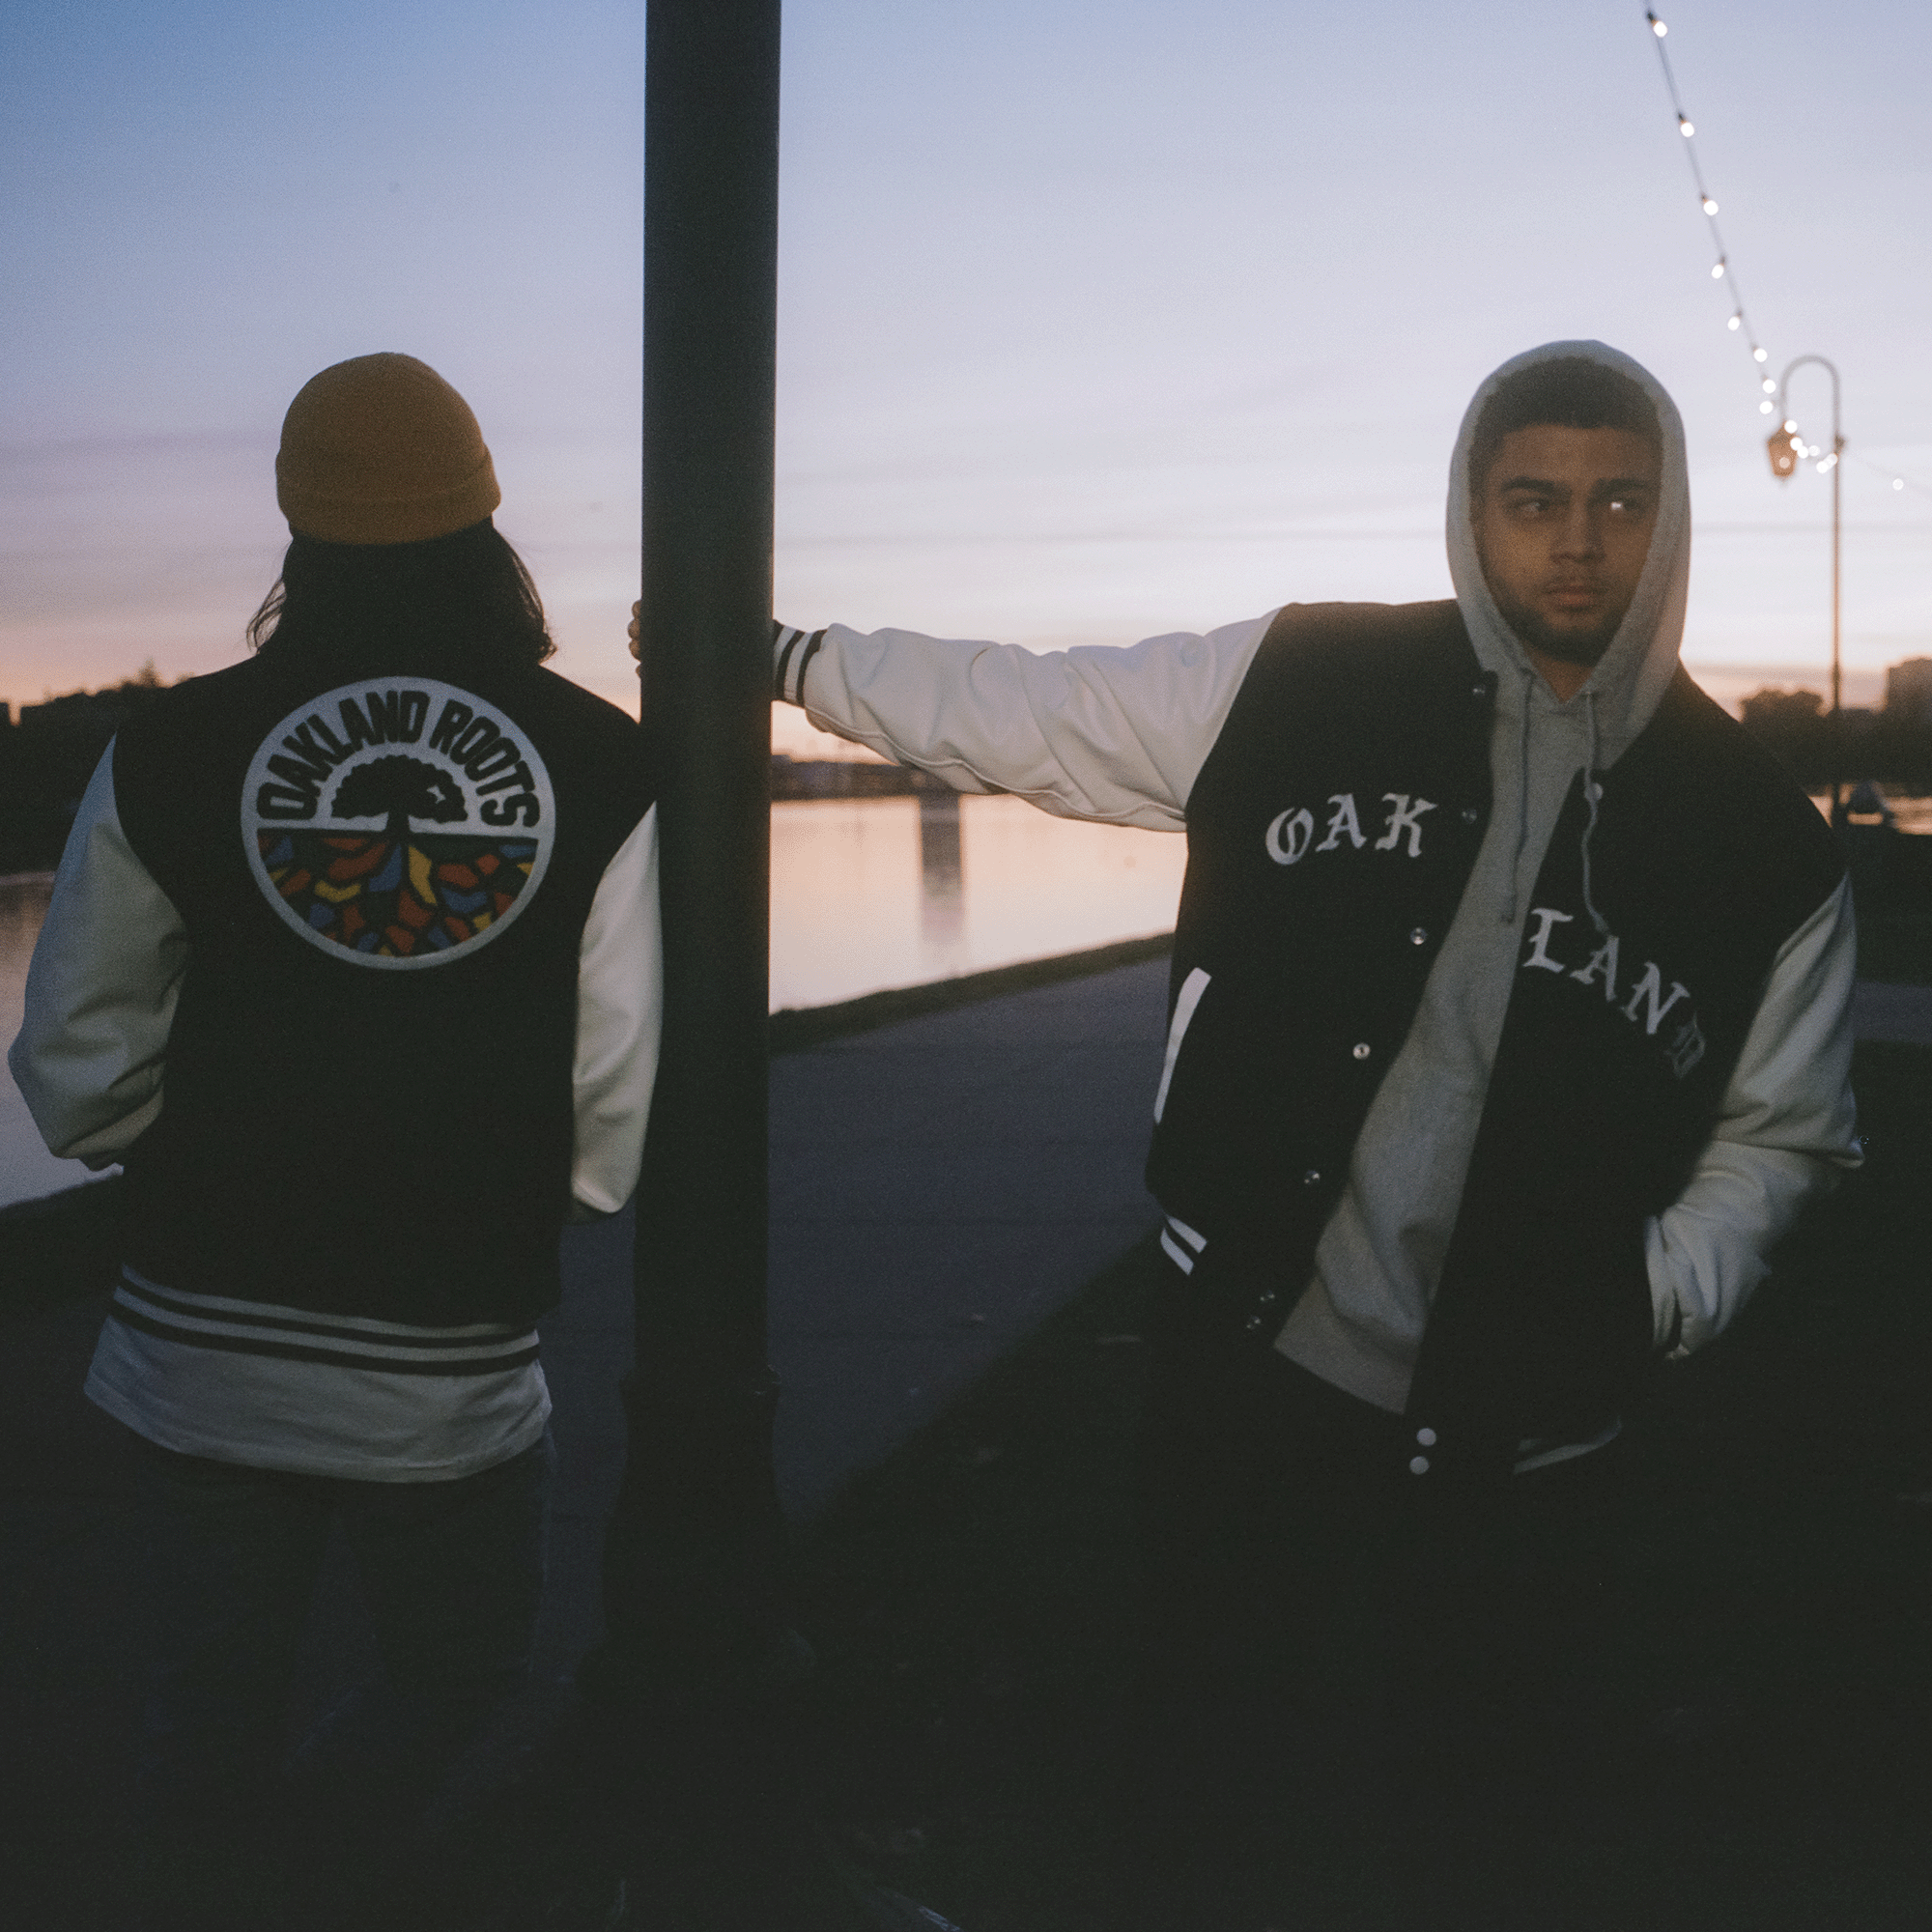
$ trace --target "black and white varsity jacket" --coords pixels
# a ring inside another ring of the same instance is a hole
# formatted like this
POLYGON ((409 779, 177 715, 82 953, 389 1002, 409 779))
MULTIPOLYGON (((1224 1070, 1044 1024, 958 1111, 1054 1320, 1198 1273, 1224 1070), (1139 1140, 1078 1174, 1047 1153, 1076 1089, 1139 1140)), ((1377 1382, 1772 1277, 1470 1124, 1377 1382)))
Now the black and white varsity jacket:
POLYGON ((30 975, 25 1024, 10 1064, 52 1151, 127 1170, 126 1268, 89 1392, 164 1446, 284 1466, 387 1477, 448 1476, 526 1446, 547 1412, 531 1326, 558 1293, 557 1236, 571 1208, 613 1212, 635 1187, 657 1054, 659 957, 652 800, 634 722, 567 680, 540 668, 483 670, 440 654, 381 663, 276 652, 174 688, 112 744, 78 813, 30 975))
POLYGON ((1190 845, 1150 1175, 1167 1216, 1161 1237, 1182 1293, 1352 1396, 1411 1418, 1408 1469, 1425 1476, 1477 1436, 1523 1469, 1608 1439, 1617 1392, 1646 1349, 1683 1356, 1720 1333, 1767 1272, 1769 1252, 1806 1201, 1861 1157, 1849 1080, 1855 940, 1850 895, 1815 814, 1689 681, 1678 661, 1690 578, 1690 507, 1682 421, 1650 373, 1601 342, 1545 344, 1492 372, 1470 401, 1449 466, 1446 537, 1453 604, 1284 608, 1215 630, 1051 652, 894 630, 778 633, 774 691, 824 727, 969 791, 1007 790, 1055 814, 1187 834, 1190 845), (1498 611, 1482 569, 1470 487, 1475 430, 1496 386, 1542 360, 1581 357, 1617 371, 1651 400, 1660 437, 1659 502, 1642 574, 1614 637, 1579 690, 1559 699, 1498 611))
MULTIPOLYGON (((1679 669, 1657 711, 1588 799, 1584 771, 1572 781, 1529 895, 1525 935, 1406 1404, 1442 1457, 1472 1435, 1492 1445, 1587 1441, 1608 1426, 1657 1337, 1644 1231, 1691 1182, 1785 939, 1837 891, 1844 871, 1825 823, 1771 758, 1679 669)), ((1234 1323, 1273 1334, 1308 1280, 1372 1102, 1407 1036, 1491 822, 1490 743, 1496 681, 1478 662, 1454 601, 1411 607, 1291 607, 1271 622, 1187 800, 1189 861, 1176 935, 1168 1054, 1148 1171, 1150 1189, 1180 1224, 1215 1232, 1191 1283, 1234 1323)))

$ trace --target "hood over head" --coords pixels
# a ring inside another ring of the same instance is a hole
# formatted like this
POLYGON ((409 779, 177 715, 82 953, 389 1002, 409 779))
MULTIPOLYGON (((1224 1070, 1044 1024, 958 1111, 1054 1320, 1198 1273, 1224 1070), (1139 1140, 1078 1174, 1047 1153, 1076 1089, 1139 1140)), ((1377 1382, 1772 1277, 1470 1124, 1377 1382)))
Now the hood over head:
POLYGON ((1485 580, 1474 533, 1470 460, 1476 426, 1486 404, 1504 382, 1535 364, 1575 357, 1599 364, 1634 382, 1650 401, 1657 418, 1661 454, 1659 505, 1650 549, 1629 610, 1608 647, 1573 703, 1592 711, 1598 770, 1612 765, 1650 720, 1676 669, 1687 605, 1690 541, 1688 473, 1682 421, 1669 396, 1653 376, 1636 361, 1600 342, 1584 340, 1547 343, 1506 361, 1481 384, 1465 412, 1452 457, 1447 506, 1447 552, 1458 603, 1478 659, 1508 687, 1522 688, 1533 711, 1561 710, 1501 614, 1485 580))

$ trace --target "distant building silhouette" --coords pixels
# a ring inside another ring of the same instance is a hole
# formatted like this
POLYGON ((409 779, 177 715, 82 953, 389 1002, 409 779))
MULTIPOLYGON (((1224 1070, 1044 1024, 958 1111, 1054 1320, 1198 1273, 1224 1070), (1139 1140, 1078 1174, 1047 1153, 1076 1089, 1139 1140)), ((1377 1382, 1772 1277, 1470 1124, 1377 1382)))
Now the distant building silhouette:
POLYGON ((1904 726, 1918 726, 1932 731, 1932 657, 1917 657, 1889 667, 1887 671, 1885 716, 1904 726))
POLYGON ((0 874, 48 869, 57 863, 78 803, 112 736, 156 697, 163 686, 151 661, 138 674, 110 689, 50 696, 40 704, 0 705, 0 874))
POLYGON ((1743 723, 1803 784, 1817 786, 1837 778, 1848 781, 1880 781, 1914 788, 1932 783, 1932 659, 1918 658, 1889 668, 1883 708, 1845 707, 1840 714, 1840 731, 1835 747, 1831 719, 1821 694, 1808 690, 1762 689, 1742 698, 1739 708, 1743 723))
POLYGON ((848 759, 796 759, 785 753, 774 753, 771 759, 771 796, 775 802, 832 798, 910 797, 928 793, 953 795, 944 781, 917 769, 869 760, 848 759))

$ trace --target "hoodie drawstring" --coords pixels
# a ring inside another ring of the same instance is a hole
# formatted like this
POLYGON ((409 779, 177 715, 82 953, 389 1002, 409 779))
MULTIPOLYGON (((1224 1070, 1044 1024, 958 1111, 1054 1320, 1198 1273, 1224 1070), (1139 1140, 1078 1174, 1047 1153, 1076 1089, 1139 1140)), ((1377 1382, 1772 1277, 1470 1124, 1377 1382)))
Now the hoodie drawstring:
POLYGON ((1606 921, 1595 904, 1592 896, 1590 856, 1591 839, 1598 823, 1598 808, 1602 789, 1596 775, 1599 751, 1598 721, 1594 691, 1586 689, 1584 693, 1587 725, 1587 749, 1583 778, 1588 815, 1580 842, 1582 895, 1584 907, 1600 939, 1609 931, 1606 921))
MULTIPOLYGON (((1600 741, 1595 691, 1587 688, 1583 692, 1587 735, 1583 785, 1588 816, 1580 840, 1582 897, 1585 910, 1600 939, 1608 935, 1607 922, 1593 900, 1591 873, 1591 840, 1597 826, 1602 788, 1597 777, 1600 741)), ((1501 914, 1501 923, 1512 925, 1518 917, 1519 897, 1517 883, 1528 838, 1528 814, 1530 711, 1536 672, 1524 670, 1518 752, 1518 810, 1517 838, 1509 873, 1509 885, 1501 914)))
POLYGON ((1518 916, 1518 879, 1523 855, 1528 839, 1528 801, 1530 723, 1531 701, 1536 675, 1533 669, 1524 668, 1520 700, 1520 725, 1519 737, 1518 810, 1517 838, 1509 872, 1509 884, 1501 918, 1503 924, 1514 924, 1518 916))

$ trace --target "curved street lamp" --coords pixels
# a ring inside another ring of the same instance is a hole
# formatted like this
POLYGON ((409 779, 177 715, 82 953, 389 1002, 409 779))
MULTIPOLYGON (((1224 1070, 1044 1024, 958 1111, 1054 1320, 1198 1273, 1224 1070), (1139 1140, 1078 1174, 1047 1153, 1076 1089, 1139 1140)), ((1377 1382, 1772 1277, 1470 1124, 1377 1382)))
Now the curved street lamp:
POLYGON ((1821 355, 1804 354, 1787 365, 1777 384, 1777 407, 1781 427, 1773 433, 1768 445, 1774 475, 1788 481, 1803 457, 1818 455, 1816 449, 1805 444, 1785 405, 1790 375, 1800 366, 1817 363, 1829 372, 1832 384, 1833 433, 1831 450, 1816 465, 1821 472, 1829 471, 1832 482, 1832 614, 1831 718, 1833 826, 1839 822, 1843 771, 1843 725, 1841 710, 1840 615, 1841 544, 1841 458, 1845 443, 1841 433, 1839 374, 1834 364, 1821 355))

